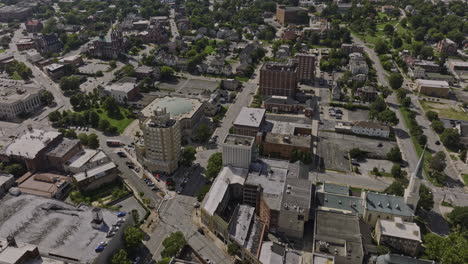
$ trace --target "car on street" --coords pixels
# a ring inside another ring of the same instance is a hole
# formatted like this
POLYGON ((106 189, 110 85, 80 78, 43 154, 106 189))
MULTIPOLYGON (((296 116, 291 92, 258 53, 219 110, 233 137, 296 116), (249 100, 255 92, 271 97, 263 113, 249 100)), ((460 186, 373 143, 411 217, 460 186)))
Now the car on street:
POLYGON ((95 250, 97 252, 102 252, 105 248, 105 246, 101 245, 100 245, 96 247, 95 250))
POLYGON ((195 202, 193 206, 195 208, 199 208, 200 207, 200 203, 199 202, 195 202))
POLYGON ((441 144, 440 141, 436 141, 435 143, 436 145, 440 145, 441 144))
POLYGON ((205 235, 205 233, 203 229, 202 228, 198 228, 197 230, 201 235, 205 235))
POLYGON ((117 215, 117 217, 122 217, 126 216, 126 212, 120 211, 122 212, 118 212, 117 215))
POLYGON ((118 154, 117 155, 122 158, 126 158, 127 156, 124 152, 120 151, 116 153, 118 154))

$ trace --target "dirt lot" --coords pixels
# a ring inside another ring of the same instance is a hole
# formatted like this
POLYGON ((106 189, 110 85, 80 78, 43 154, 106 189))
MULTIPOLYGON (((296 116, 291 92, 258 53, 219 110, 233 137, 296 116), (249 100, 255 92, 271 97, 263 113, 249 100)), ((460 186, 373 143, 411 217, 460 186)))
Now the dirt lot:
POLYGON ((319 134, 319 141, 318 154, 323 160, 324 167, 331 170, 348 172, 350 171, 349 162, 345 157, 351 148, 359 148, 370 153, 372 155, 384 157, 392 147, 397 146, 396 142, 390 141, 383 141, 367 138, 325 131, 321 131, 319 134), (382 147, 378 147, 378 143, 382 143, 382 147))

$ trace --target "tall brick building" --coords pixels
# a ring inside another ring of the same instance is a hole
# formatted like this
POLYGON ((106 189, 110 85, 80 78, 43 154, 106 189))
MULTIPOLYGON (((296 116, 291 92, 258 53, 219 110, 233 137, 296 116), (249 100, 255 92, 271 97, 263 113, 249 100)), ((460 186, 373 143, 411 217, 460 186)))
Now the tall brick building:
POLYGON ((289 23, 296 23, 298 19, 298 15, 299 11, 304 11, 305 9, 298 7, 289 6, 281 5, 277 5, 276 13, 276 17, 279 23, 283 25, 285 25, 289 23))
POLYGON ((297 76, 299 81, 304 82, 310 81, 314 79, 315 73, 315 64, 316 58, 313 54, 309 54, 299 53, 301 54, 296 54, 297 66, 297 76))
POLYGON ((283 96, 295 97, 298 81, 298 77, 296 64, 290 62, 286 63, 268 62, 261 67, 260 73, 260 80, 259 84, 260 90, 260 94, 263 96, 270 96, 274 95, 283 96))

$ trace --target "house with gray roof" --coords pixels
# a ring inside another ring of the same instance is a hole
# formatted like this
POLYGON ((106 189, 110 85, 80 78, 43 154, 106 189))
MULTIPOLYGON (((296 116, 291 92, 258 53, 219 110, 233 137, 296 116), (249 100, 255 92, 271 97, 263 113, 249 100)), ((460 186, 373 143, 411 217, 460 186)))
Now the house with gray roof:
POLYGON ((408 222, 412 222, 414 218, 414 210, 408 206, 405 202, 404 197, 370 192, 363 192, 362 196, 364 203, 365 210, 363 217, 364 221, 373 227, 374 227, 378 219, 383 219, 392 220, 396 217, 401 217, 404 221, 408 222))

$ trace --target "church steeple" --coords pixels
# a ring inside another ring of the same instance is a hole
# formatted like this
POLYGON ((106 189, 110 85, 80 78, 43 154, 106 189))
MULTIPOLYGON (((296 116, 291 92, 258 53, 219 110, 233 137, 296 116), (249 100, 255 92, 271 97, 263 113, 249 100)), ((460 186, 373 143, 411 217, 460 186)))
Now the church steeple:
POLYGON ((414 172, 411 173, 410 181, 408 187, 405 189, 404 198, 405 203, 409 206, 414 210, 415 210, 419 200, 419 192, 421 181, 423 178, 424 159, 424 155, 426 148, 426 146, 425 146, 414 172))

